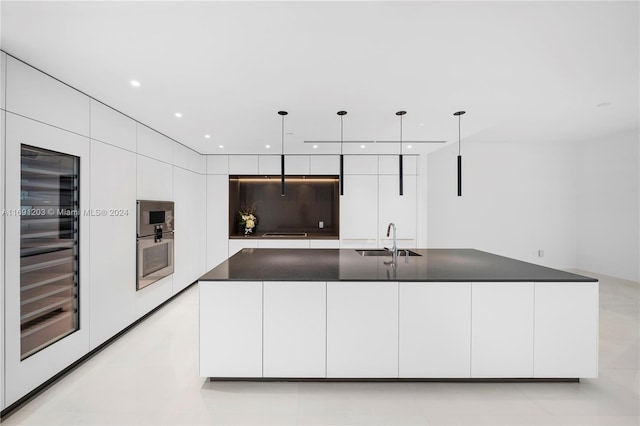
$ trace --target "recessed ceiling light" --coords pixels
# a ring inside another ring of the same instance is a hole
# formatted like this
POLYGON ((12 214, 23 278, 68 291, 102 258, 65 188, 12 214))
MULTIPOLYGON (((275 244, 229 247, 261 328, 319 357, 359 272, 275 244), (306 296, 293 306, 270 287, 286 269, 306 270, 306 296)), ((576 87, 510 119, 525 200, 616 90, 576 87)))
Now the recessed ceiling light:
POLYGON ((183 115, 179 112, 176 112, 175 115, 176 117, 181 118, 182 116, 183 115))
POLYGON ((265 145, 265 148, 269 149, 270 147, 270 145, 265 145))
POLYGON ((360 145, 360 148, 364 149, 365 147, 365 145, 360 145))
POLYGON ((135 87, 140 87, 140 82, 136 80, 132 80, 131 79, 130 84, 135 87))
POLYGON ((219 145, 219 148, 222 149, 224 148, 224 145, 219 145))
POLYGON ((410 149, 412 148, 412 145, 408 145, 407 148, 410 149))
POLYGON ((318 147, 318 145, 313 145, 313 149, 317 149, 318 147))
POLYGON ((603 102, 598 104, 597 103, 596 107, 607 107, 611 105, 613 103, 609 102, 603 102))
POLYGON ((211 137, 209 134, 205 134, 204 136, 207 140, 208 139, 211 137))

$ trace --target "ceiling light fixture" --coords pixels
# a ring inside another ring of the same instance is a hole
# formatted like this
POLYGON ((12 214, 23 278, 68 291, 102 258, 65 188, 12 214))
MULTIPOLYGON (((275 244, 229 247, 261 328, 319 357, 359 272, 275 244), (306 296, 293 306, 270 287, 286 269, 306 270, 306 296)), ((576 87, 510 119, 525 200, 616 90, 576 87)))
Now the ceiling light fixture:
POLYGON ((270 149, 270 145, 265 145, 265 148, 270 149))
POLYGON ((219 148, 222 149, 224 148, 224 145, 219 145, 219 148))
POLYGON ((339 180, 340 196, 344 195, 344 165, 343 144, 344 143, 343 136, 343 119, 347 112, 345 111, 338 111, 337 114, 340 118, 340 161, 339 180))
POLYGON ((209 134, 205 134, 204 137, 204 138, 209 139, 211 136, 209 134))
POLYGON ((313 145, 313 149, 317 149, 318 147, 318 145, 313 145))
POLYGON ((285 111, 278 111, 278 113, 282 118, 282 128, 281 151, 281 196, 285 196, 285 160, 284 149, 285 127, 285 116, 289 113, 285 111))
POLYGON ((176 112, 175 115, 176 117, 181 118, 183 116, 180 112, 176 112))
POLYGON ((132 86, 136 87, 140 87, 140 85, 141 85, 139 81, 135 80, 131 80, 130 83, 132 86))
POLYGON ((459 149, 457 159, 457 195, 462 197, 462 167, 461 146, 460 131, 461 121, 461 117, 466 111, 458 111, 453 114, 454 116, 458 116, 459 122, 459 149))
POLYGON ((403 197, 403 141, 402 143, 403 135, 403 117, 406 113, 406 111, 399 111, 395 114, 400 117, 400 143, 399 166, 399 195, 403 197))
POLYGON ((360 145, 360 148, 363 149, 365 148, 365 145, 360 145))

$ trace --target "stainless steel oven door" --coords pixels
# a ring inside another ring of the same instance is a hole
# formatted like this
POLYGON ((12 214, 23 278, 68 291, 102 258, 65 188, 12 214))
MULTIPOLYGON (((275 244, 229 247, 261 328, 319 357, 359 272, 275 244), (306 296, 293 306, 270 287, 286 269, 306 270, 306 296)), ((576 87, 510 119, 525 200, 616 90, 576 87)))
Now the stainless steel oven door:
POLYGON ((137 274, 136 289, 139 290, 167 276, 173 274, 174 270, 174 233, 162 233, 162 238, 158 238, 154 235, 145 237, 141 237, 137 239, 137 274))
POLYGON ((154 235, 158 227, 164 232, 170 232, 174 230, 174 202, 168 201, 158 201, 138 200, 137 207, 137 216, 138 220, 137 229, 137 237, 154 235))

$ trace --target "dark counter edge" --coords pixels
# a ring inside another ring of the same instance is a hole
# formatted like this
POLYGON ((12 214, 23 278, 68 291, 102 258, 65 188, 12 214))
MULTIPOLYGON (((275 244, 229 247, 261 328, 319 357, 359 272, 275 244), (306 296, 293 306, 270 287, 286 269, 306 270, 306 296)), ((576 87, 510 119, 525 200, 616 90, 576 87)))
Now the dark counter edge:
POLYGON ((515 383, 538 382, 542 383, 551 382, 571 382, 573 383, 580 382, 580 378, 296 378, 266 378, 262 377, 250 378, 240 377, 236 378, 224 377, 208 377, 210 382, 370 382, 374 383, 415 382, 450 382, 473 383, 515 383))

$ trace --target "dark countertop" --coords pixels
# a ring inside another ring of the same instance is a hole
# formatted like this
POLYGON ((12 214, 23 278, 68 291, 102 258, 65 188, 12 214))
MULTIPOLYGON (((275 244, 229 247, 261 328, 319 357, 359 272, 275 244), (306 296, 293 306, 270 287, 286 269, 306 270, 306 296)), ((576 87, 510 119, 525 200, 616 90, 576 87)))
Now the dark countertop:
POLYGON ((199 281, 420 281, 507 282, 511 281, 566 282, 594 282, 598 280, 592 278, 537 265, 473 249, 411 249, 423 256, 410 256, 406 262, 404 257, 399 257, 395 266, 384 263, 391 261, 391 257, 362 257, 352 249, 267 249, 245 248, 202 276, 199 281))

